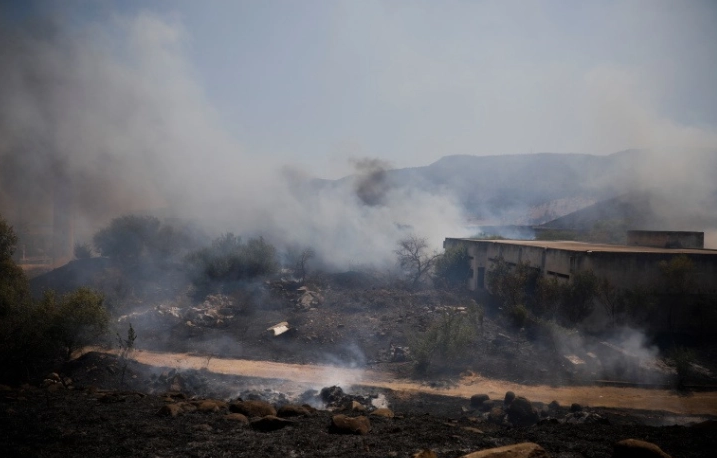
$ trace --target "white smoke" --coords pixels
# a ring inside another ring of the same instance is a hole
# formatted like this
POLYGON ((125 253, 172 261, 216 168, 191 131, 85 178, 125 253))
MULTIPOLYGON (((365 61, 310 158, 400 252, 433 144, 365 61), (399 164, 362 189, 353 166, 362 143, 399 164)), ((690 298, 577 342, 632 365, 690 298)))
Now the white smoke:
POLYGON ((185 36, 181 27, 145 13, 132 17, 115 17, 111 23, 74 29, 58 22, 5 29, 0 37, 0 70, 4 84, 0 88, 0 155, 3 176, 0 185, 0 212, 12 220, 22 206, 26 220, 34 209, 39 220, 51 201, 52 182, 60 171, 74 188, 76 211, 76 235, 86 240, 110 218, 135 211, 199 220, 212 231, 265 236, 272 241, 312 246, 320 257, 335 265, 388 261, 397 240, 408 230, 427 236, 436 248, 447 233, 455 233, 463 218, 456 204, 444 196, 385 186, 380 189, 380 202, 363 202, 353 183, 329 188, 313 187, 310 175, 281 167, 278 162, 243 149, 239 140, 231 138, 197 82, 184 54, 185 36), (31 192, 39 183, 42 189, 31 192))

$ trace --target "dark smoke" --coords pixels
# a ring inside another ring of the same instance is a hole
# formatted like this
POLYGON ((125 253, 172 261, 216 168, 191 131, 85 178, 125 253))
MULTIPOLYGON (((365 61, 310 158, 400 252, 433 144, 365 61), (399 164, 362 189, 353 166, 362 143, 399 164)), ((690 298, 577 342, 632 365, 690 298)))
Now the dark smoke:
POLYGON ((365 158, 353 161, 356 172, 355 179, 355 184, 356 194, 363 203, 370 206, 382 205, 385 201, 386 195, 389 189, 389 184, 387 178, 388 163, 379 159, 365 158))

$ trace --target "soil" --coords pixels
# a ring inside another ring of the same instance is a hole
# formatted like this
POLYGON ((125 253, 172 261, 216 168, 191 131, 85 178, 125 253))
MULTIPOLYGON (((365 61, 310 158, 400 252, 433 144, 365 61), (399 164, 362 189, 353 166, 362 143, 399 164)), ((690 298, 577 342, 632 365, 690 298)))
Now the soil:
POLYGON ((635 438, 652 442, 674 457, 712 457, 717 446, 717 417, 676 415, 661 411, 581 407, 583 411, 601 416, 600 423, 570 424, 559 422, 570 415, 568 405, 559 407, 533 402, 541 413, 542 421, 532 426, 518 427, 492 423, 465 398, 414 391, 404 391, 358 385, 349 388, 343 399, 360 401, 370 412, 376 400, 395 412, 393 419, 369 415, 372 430, 366 435, 344 435, 331 433, 329 427, 333 415, 342 412, 355 416, 366 413, 341 410, 341 402, 321 406, 321 396, 305 383, 218 374, 205 370, 180 370, 130 363, 125 374, 125 383, 118 390, 121 365, 114 356, 92 351, 62 368, 67 388, 52 389, 28 386, 0 391, 0 457, 131 456, 213 457, 232 456, 271 457, 281 456, 324 457, 355 456, 378 457, 407 457, 422 449, 431 449, 440 457, 458 457, 473 451, 528 441, 540 444, 552 457, 611 457, 614 443, 622 439, 635 438), (293 402, 308 402, 320 408, 310 415, 291 418, 289 426, 265 433, 249 425, 228 420, 225 406, 213 412, 189 411, 175 417, 158 415, 164 405, 207 399, 238 399, 265 399, 276 406, 293 402), (181 392, 164 392, 175 383, 181 384, 181 392))
MULTIPOLYGON (((350 272, 317 281, 300 290, 293 281, 280 280, 246 286, 231 293, 193 303, 177 284, 147 299, 133 298, 134 310, 116 309, 116 330, 122 334, 131 322, 138 336, 132 362, 117 361, 113 345, 86 353, 59 369, 58 380, 0 390, 0 456, 255 456, 259 457, 408 456, 426 447, 442 457, 458 457, 472 451, 526 441, 537 442, 554 457, 610 457, 614 442, 631 437, 652 442, 674 457, 715 456, 717 401, 714 349, 708 345, 697 349, 697 358, 688 377, 680 381, 692 391, 675 391, 676 374, 638 355, 636 351, 603 344, 600 337, 581 336, 574 355, 508 324, 498 312, 489 308, 475 335, 459 354, 438 355, 425 373, 417 373, 410 349, 445 312, 468 316, 476 299, 460 293, 431 290, 412 292, 391 287, 365 274, 350 272), (225 406, 214 412, 187 411, 175 417, 157 415, 162 406, 208 399, 231 401, 238 399, 264 399, 275 405, 308 403, 319 409, 309 416, 290 418, 290 425, 268 433, 227 419, 225 406), (469 404, 472 394, 487 394, 493 402, 487 406, 500 407, 508 389, 531 400, 541 422, 520 428, 469 404), (371 432, 359 436, 335 434, 329 431, 332 416, 339 412, 354 416, 371 412, 377 404, 385 404, 396 413, 393 418, 370 416, 371 432), (343 411, 343 405, 328 405, 316 394, 335 384, 349 393, 343 400, 357 400, 366 412, 343 411), (573 425, 569 409, 576 402, 585 414, 573 425), (289 330, 276 336, 270 327, 286 321, 289 330)), ((55 272, 54 283, 66 284, 55 272)))

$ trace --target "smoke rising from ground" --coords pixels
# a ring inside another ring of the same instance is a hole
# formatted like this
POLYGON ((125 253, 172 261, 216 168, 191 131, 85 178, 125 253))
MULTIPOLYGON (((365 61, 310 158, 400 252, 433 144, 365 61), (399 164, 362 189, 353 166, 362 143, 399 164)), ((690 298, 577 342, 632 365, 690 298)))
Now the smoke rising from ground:
POLYGON ((146 13, 131 17, 115 17, 107 24, 73 28, 55 20, 5 27, 0 34, 0 161, 3 165, 0 178, 0 208, 15 225, 51 221, 51 196, 59 186, 69 185, 73 192, 76 238, 88 240, 91 234, 113 217, 134 212, 198 220, 213 233, 228 231, 245 235, 263 235, 275 243, 293 243, 314 247, 320 257, 335 265, 388 261, 395 242, 409 228, 427 236, 437 247, 444 235, 461 223, 461 212, 448 198, 415 190, 392 189, 382 181, 384 164, 373 160, 357 160, 358 180, 352 185, 316 190, 309 175, 247 151, 226 130, 197 83, 182 51, 186 38, 180 25, 169 23, 146 13))

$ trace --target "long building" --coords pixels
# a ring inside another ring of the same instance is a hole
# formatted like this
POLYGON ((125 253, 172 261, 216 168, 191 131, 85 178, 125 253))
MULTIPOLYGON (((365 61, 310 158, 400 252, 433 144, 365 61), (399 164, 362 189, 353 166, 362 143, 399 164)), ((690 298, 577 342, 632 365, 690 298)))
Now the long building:
POLYGON ((606 279, 617 288, 631 289, 637 287, 660 287, 661 277, 660 263, 682 255, 688 257, 695 267, 690 280, 690 291, 696 294, 717 294, 717 250, 702 248, 704 236, 694 232, 632 231, 628 235, 629 245, 613 245, 566 241, 491 240, 452 238, 445 239, 444 248, 462 245, 466 247, 471 260, 471 272, 467 287, 472 291, 487 290, 487 274, 499 258, 511 265, 524 263, 540 271, 543 276, 556 278, 560 281, 567 281, 578 272, 590 270, 599 277, 606 279), (675 247, 681 248, 667 248, 659 244, 675 247))

